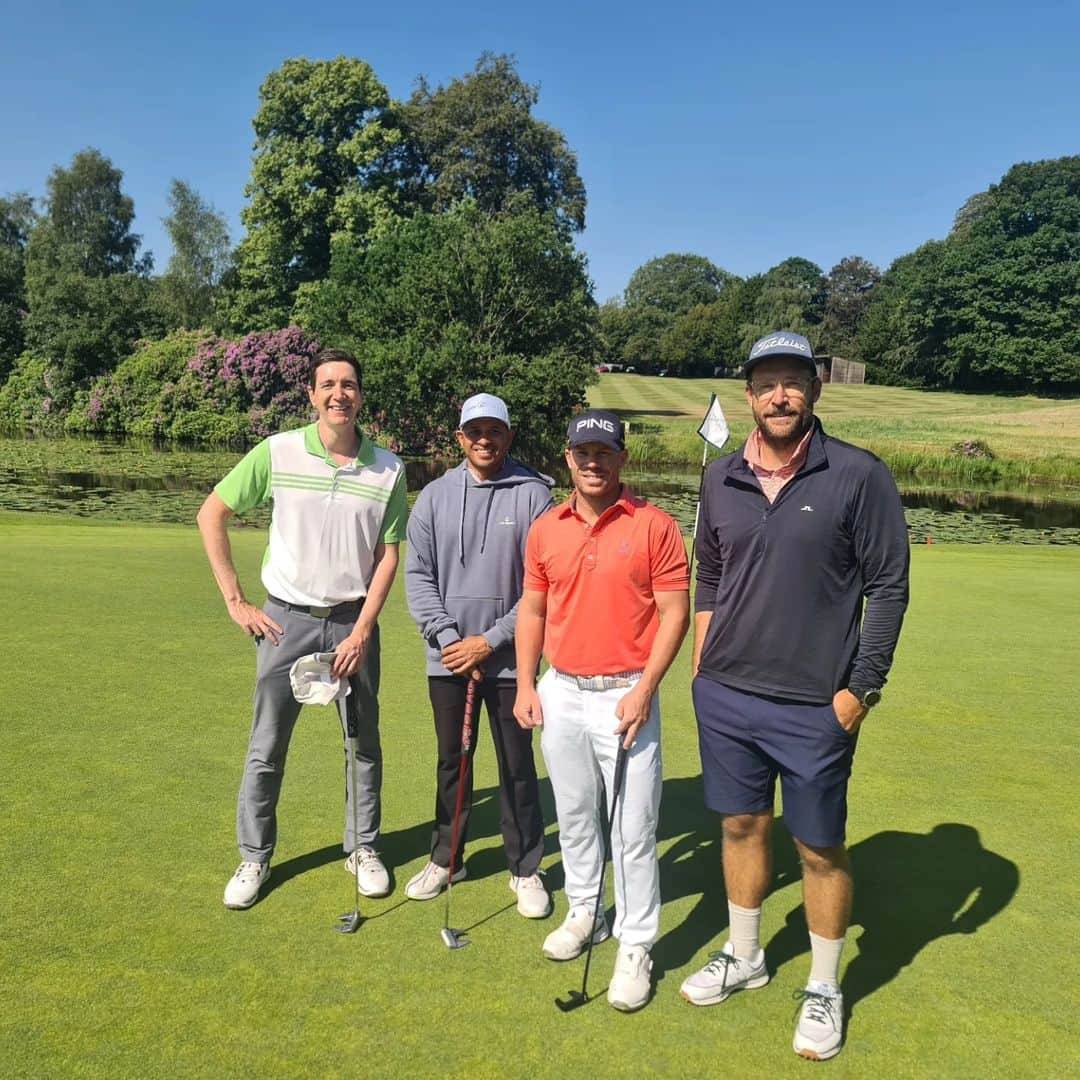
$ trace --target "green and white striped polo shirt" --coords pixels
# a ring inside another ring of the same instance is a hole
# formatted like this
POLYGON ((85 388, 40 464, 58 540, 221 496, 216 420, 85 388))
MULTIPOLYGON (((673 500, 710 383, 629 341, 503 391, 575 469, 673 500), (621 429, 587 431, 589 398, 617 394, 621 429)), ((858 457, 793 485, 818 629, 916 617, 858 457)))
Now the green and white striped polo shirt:
POLYGON ((374 570, 374 549, 379 542, 394 544, 404 541, 407 515, 405 467, 399 458, 362 436, 360 451, 353 462, 339 466, 334 463, 319 439, 317 424, 271 436, 254 447, 213 490, 237 514, 245 513, 272 497, 274 503, 268 545, 262 564, 262 582, 269 593, 290 603, 327 606, 365 596, 374 570))

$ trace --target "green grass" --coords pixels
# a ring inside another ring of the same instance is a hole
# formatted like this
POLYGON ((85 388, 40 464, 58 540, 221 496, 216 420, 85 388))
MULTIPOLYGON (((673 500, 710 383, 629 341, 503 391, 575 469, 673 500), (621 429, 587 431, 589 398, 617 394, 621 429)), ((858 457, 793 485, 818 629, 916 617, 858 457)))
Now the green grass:
MULTIPOLYGON (((831 434, 870 449, 886 460, 897 474, 948 476, 963 484, 994 481, 1080 483, 1080 401, 928 392, 893 387, 842 385, 825 385, 816 411, 831 434), (952 452, 953 445, 972 438, 987 442, 995 456, 993 460, 965 458, 952 452)), ((630 425, 630 451, 636 465, 700 462, 702 445, 696 433, 712 392, 717 393, 733 434, 728 448, 742 442, 752 425, 741 380, 674 379, 613 373, 602 375, 590 391, 590 405, 617 410, 630 425)))
MULTIPOLYGON (((352 938, 332 933, 331 924, 352 902, 340 855, 341 754, 329 712, 305 709, 295 736, 282 805, 275 889, 249 913, 225 912, 220 893, 235 864, 233 807, 249 722, 252 649, 226 619, 193 530, 2 514, 0 680, 5 688, 0 901, 0 1058, 5 1076, 505 1076, 792 1075, 813 1069, 790 1052, 792 999, 809 969, 794 868, 787 843, 778 846, 778 885, 764 907, 772 986, 711 1009, 693 1009, 677 998, 679 981, 722 942, 725 914, 714 823, 702 810, 685 651, 664 688, 665 795, 660 832, 664 897, 656 998, 636 1016, 616 1015, 602 999, 566 1016, 551 1003, 580 980, 581 964, 555 965, 540 958, 540 942, 554 924, 522 921, 512 909, 498 837, 490 735, 481 733, 475 837, 468 854, 469 880, 454 892, 454 924, 473 927, 471 947, 452 954, 439 941, 442 905, 402 902, 404 882, 426 859, 432 798, 434 740, 416 636, 397 587, 384 618, 385 849, 398 881, 394 896, 362 905, 371 917, 352 938)), ((885 702, 867 721, 856 763, 849 835, 858 881, 857 920, 845 958, 854 1011, 845 1052, 827 1068, 831 1076, 1057 1076, 1075 1059, 1080 866, 1074 840, 1079 626, 1074 613, 1080 553, 1067 549, 934 547, 913 548, 913 602, 885 702)), ((250 530, 234 534, 236 555, 252 594, 263 537, 250 530)), ((602 990, 615 953, 608 942, 595 955, 593 991, 602 990)), ((554 825, 545 862, 551 883, 562 882, 554 825)))

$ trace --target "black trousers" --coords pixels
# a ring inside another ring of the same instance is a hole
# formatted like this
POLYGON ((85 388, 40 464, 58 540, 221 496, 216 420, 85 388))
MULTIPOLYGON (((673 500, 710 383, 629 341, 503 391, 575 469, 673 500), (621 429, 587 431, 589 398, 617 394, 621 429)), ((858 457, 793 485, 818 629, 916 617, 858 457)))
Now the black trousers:
MULTIPOLYGON (((501 829, 510 871, 514 876, 527 877, 537 872, 543 853, 543 827, 536 770, 532 748, 532 732, 521 729, 512 715, 517 683, 513 680, 485 680, 478 686, 470 760, 465 772, 463 800, 455 872, 462 862, 473 792, 473 759, 477 745, 479 705, 481 698, 486 708, 498 763, 501 829)), ((445 868, 450 866, 453 819, 457 796, 467 679, 453 676, 429 676, 429 694, 433 709, 438 748, 437 787, 431 861, 445 868)))

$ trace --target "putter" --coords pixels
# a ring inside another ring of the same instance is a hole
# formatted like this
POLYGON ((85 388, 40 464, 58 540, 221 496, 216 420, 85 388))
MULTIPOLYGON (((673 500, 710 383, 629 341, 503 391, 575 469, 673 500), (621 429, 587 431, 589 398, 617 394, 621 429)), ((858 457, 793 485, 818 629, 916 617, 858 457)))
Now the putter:
MULTIPOLYGON (((625 772, 627 752, 620 737, 614 772, 612 804, 604 839, 604 847, 599 886, 594 907, 594 926, 597 916, 601 913, 603 904, 606 864, 611 855, 611 838, 619 795, 622 788, 625 772)), ((569 1012, 587 1003, 590 999, 587 993, 587 984, 593 946, 594 936, 590 934, 586 952, 586 959, 580 992, 571 988, 566 999, 556 998, 554 1003, 562 1012, 569 1012)))
POLYGON ((355 933, 363 920, 359 909, 360 899, 360 861, 356 854, 359 832, 357 768, 356 764, 358 732, 358 718, 354 716, 349 708, 349 700, 347 696, 341 704, 344 709, 346 730, 349 748, 350 768, 350 797, 353 827, 354 849, 354 882, 355 890, 353 911, 341 914, 334 927, 335 931, 344 934, 355 933))
POLYGON ((477 669, 468 679, 464 712, 461 747, 461 754, 455 810, 452 829, 451 855, 444 916, 444 925, 440 932, 444 944, 451 949, 460 949, 471 943, 467 940, 466 931, 450 928, 450 899, 453 882, 454 868, 457 860, 460 816, 463 804, 464 782, 472 741, 477 682, 480 674, 477 669))

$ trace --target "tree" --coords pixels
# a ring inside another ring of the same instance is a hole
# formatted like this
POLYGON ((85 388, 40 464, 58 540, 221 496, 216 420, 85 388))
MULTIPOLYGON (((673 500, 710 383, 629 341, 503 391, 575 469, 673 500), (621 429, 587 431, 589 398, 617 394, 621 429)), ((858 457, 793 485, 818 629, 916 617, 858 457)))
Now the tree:
POLYGON ((142 238, 130 231, 134 216, 134 201, 120 190, 124 174, 95 148, 88 148, 75 155, 69 168, 55 167, 47 183, 47 210, 34 234, 35 254, 63 263, 66 268, 93 277, 127 273, 148 273, 152 266, 152 256, 137 257, 142 238))
POLYGON ((535 461, 558 451, 571 410, 582 403, 597 355, 595 316, 584 259, 574 248, 569 229, 554 216, 533 210, 491 217, 469 200, 442 215, 423 214, 394 223, 365 247, 346 235, 336 239, 329 279, 304 291, 299 308, 302 324, 322 340, 351 345, 363 360, 365 405, 375 431, 388 437, 393 447, 417 453, 450 449, 462 401, 473 392, 494 390, 507 402, 517 430, 516 448, 535 461))
POLYGON ((724 289, 737 279, 702 256, 694 254, 669 254, 649 261, 633 272, 624 294, 624 301, 628 307, 651 306, 672 316, 677 316, 697 305, 709 304, 719 299, 724 289))
POLYGON ((224 216, 203 201, 196 191, 182 180, 174 179, 171 184, 169 198, 170 214, 162 219, 173 245, 173 251, 167 268, 159 283, 162 302, 171 326, 192 329, 209 326, 212 322, 215 293, 231 263, 231 253, 228 229, 224 216))
POLYGON ((757 338, 780 329, 795 331, 808 337, 814 347, 818 347, 826 297, 826 284, 821 268, 805 258, 793 257, 781 262, 763 275, 760 290, 755 300, 750 321, 744 324, 742 346, 747 350, 757 338))
POLYGON ((847 256, 830 270, 826 280, 826 298, 820 336, 822 347, 829 353, 847 358, 854 355, 859 324, 869 301, 869 293, 881 279, 881 271, 867 260, 859 256, 847 256))
POLYGON ((134 203, 121 191, 122 172, 93 148, 76 154, 69 168, 55 168, 48 181, 44 212, 31 229, 26 250, 26 290, 28 309, 25 327, 27 347, 56 367, 53 398, 60 407, 69 404, 73 390, 113 367, 141 335, 161 331, 161 320, 152 309, 151 255, 138 256, 140 238, 129 230, 134 217, 134 203))
POLYGON ((736 280, 728 286, 719 300, 707 305, 697 305, 677 317, 660 341, 660 357, 668 369, 686 375, 712 375, 718 368, 728 372, 739 369, 746 358, 741 344, 743 325, 748 316, 748 306, 752 304, 755 285, 736 280))
POLYGON ((443 212, 463 198, 472 198, 480 209, 492 214, 529 208, 554 212, 561 221, 576 230, 584 229, 586 197, 576 160, 561 131, 531 115, 540 91, 520 78, 513 57, 483 53, 472 72, 433 90, 424 78, 419 79, 415 91, 400 111, 404 135, 398 166, 402 186, 408 200, 428 212, 443 212))
POLYGON ((945 246, 942 241, 930 241, 915 251, 896 260, 871 293, 856 336, 856 356, 867 364, 867 375, 871 381, 912 386, 941 386, 944 381, 939 369, 941 349, 948 332, 948 324, 940 300, 944 296, 945 246))
POLYGON ((400 137, 388 93, 367 62, 341 55, 332 61, 289 60, 267 77, 260 89, 260 105, 253 122, 256 136, 251 180, 245 191, 251 202, 240 214, 247 231, 237 250, 237 282, 225 305, 227 316, 239 330, 274 329, 287 325, 299 286, 323 279, 330 269, 331 237, 340 232, 363 241, 397 213, 398 194, 386 158, 400 137))
POLYGON ((1014 165, 997 184, 969 199, 958 213, 953 230, 945 241, 929 243, 895 262, 874 291, 859 334, 860 356, 892 381, 975 390, 1010 390, 1073 391, 1080 388, 1080 156, 1014 165))
POLYGON ((25 274, 25 251, 30 230, 35 218, 33 201, 27 194, 14 194, 0 200, 0 382, 5 377, 25 344, 23 325, 26 313, 25 274))

